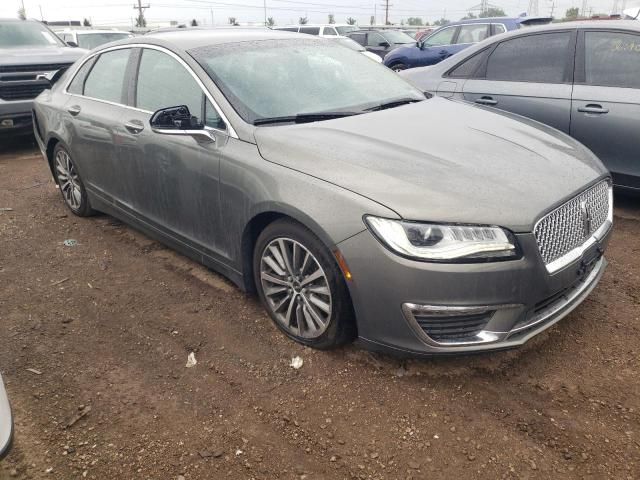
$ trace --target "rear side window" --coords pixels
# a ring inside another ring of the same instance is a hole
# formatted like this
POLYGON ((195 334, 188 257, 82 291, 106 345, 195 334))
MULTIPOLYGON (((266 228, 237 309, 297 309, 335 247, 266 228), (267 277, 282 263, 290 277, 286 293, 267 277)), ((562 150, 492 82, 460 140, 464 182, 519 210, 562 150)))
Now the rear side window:
POLYGON ((337 34, 337 33, 333 27, 324 27, 323 32, 324 35, 327 36, 336 36, 337 34))
POLYGON ((320 29, 319 27, 300 27, 299 33, 301 33, 313 35, 319 35, 320 29))
POLYGON ((130 54, 131 49, 120 49, 101 54, 91 70, 85 83, 84 92, 85 96, 117 103, 124 103, 122 100, 125 74, 130 54))
POLYGON ((498 45, 488 59, 486 74, 486 80, 496 80, 520 82, 563 83, 566 75, 567 59, 572 36, 571 32, 560 32, 525 36, 502 42, 498 45))
POLYGON ((616 32, 587 32, 585 34, 585 75, 586 83, 590 85, 629 88, 640 88, 640 36, 638 35, 616 32))
POLYGON ((185 105, 189 108, 191 114, 201 119, 203 118, 202 112, 203 108, 204 94, 202 90, 190 73, 175 59, 163 52, 151 49, 144 48, 139 66, 136 93, 136 107, 154 112, 162 108, 185 105))
POLYGON ((470 24, 468 25, 464 25, 460 27, 460 31, 457 39, 455 44, 466 44, 477 43, 487 38, 488 36, 489 25, 470 24))
POLYGON ((70 84, 67 90, 70 93, 81 95, 83 94, 83 88, 85 79, 93 64, 93 60, 87 60, 78 70, 74 78, 70 84))
POLYGON ((493 35, 496 35, 501 34, 506 32, 506 29, 504 25, 502 24, 493 24, 493 35))

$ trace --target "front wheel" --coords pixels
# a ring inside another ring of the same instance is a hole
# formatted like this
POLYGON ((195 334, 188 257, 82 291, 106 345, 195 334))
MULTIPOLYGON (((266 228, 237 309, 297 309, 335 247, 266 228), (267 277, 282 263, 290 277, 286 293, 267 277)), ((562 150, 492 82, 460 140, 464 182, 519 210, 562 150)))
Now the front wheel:
POLYGON ((394 65, 391 68, 393 71, 398 72, 405 70, 408 68, 405 64, 399 63, 394 65))
POLYGON ((290 220, 279 220, 268 226, 259 236, 254 252, 254 278, 260 298, 276 326, 292 339, 307 346, 319 349, 329 349, 348 343, 355 337, 355 326, 349 294, 343 276, 330 251, 306 228, 290 220))

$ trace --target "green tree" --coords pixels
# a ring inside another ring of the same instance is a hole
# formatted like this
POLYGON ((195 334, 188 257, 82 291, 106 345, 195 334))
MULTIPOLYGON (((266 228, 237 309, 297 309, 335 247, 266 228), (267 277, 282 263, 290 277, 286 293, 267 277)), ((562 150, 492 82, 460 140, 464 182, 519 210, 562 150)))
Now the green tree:
POLYGON ((328 17, 328 23, 331 24, 335 24, 335 18, 334 14, 329 14, 328 17))
POLYGON ((300 17, 299 19, 299 23, 300 25, 304 25, 308 23, 308 18, 306 17, 300 17))
POLYGON ((451 22, 445 18, 440 18, 442 19, 437 20, 434 22, 434 26, 444 26, 449 24, 451 22))
POLYGON ((356 25, 356 19, 352 18, 354 17, 349 17, 346 19, 346 23, 349 25, 356 25))
POLYGON ((86 18, 84 18, 83 21, 83 26, 87 27, 91 27, 92 26, 90 21, 86 18))
POLYGON ((267 26, 272 27, 276 25, 275 21, 273 17, 268 17, 267 22, 267 26))
POLYGON ((26 12, 24 8, 19 8, 18 11, 18 18, 22 20, 26 20, 26 12))
POLYGON ((580 11, 578 7, 574 7, 567 9, 565 15, 565 20, 575 20, 579 17, 580 11))
POLYGON ((375 16, 372 15, 370 18, 370 24, 371 26, 375 25, 375 16))
POLYGON ((141 28, 145 28, 147 25, 146 19, 145 19, 144 15, 138 15, 140 16, 136 17, 136 27, 141 28))
POLYGON ((239 25, 237 21, 236 17, 229 17, 228 19, 228 23, 233 26, 237 26, 239 25))
POLYGON ((460 20, 464 20, 475 19, 478 17, 472 12, 468 12, 466 16, 465 16, 460 20))
POLYGON ((196 19, 192 19, 191 24, 192 27, 194 27, 198 26, 198 23, 196 19))
POLYGON ((411 26, 424 26, 423 21, 421 18, 417 17, 409 17, 407 20, 407 24, 411 26))
POLYGON ((492 7, 485 10, 487 11, 482 12, 479 14, 479 18, 503 17, 507 15, 506 14, 502 8, 496 7, 492 7))

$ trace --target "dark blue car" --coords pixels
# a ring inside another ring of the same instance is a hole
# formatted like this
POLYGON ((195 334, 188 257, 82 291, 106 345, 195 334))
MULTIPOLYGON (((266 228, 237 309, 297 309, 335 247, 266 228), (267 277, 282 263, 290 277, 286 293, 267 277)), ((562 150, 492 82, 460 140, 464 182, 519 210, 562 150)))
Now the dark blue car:
POLYGON ((434 65, 460 51, 491 36, 518 29, 524 26, 540 25, 550 23, 553 18, 545 17, 519 17, 515 18, 501 17, 494 18, 482 18, 466 20, 451 23, 438 29, 424 39, 413 44, 399 47, 388 53, 384 59, 384 64, 394 70, 398 71, 416 67, 434 65))

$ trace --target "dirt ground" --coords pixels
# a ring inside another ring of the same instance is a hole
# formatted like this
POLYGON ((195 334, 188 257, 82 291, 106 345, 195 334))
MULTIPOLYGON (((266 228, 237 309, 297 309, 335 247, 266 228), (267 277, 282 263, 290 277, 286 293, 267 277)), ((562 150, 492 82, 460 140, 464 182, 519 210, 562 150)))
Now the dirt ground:
POLYGON ((369 353, 354 346, 331 352, 318 352, 296 345, 277 331, 255 298, 242 294, 231 283, 105 215, 82 220, 67 212, 45 164, 30 142, 8 145, 0 156, 0 210, 0 231, 0 367, 15 412, 16 438, 13 451, 0 466, 0 477, 26 479, 359 479, 640 478, 640 198, 617 197, 615 232, 607 255, 610 265, 599 287, 573 314, 520 349, 501 353, 408 362, 369 353), (288 365, 297 354, 305 361, 298 371, 288 365), (185 369, 188 353, 195 352, 197 366, 185 369), (76 239, 77 246, 64 246, 64 239, 76 239))

